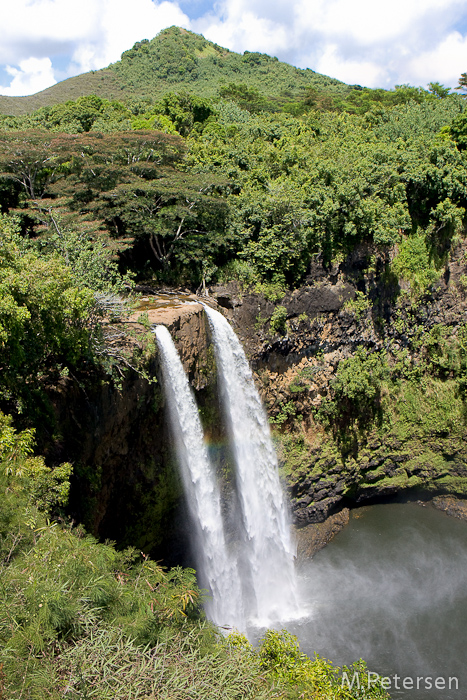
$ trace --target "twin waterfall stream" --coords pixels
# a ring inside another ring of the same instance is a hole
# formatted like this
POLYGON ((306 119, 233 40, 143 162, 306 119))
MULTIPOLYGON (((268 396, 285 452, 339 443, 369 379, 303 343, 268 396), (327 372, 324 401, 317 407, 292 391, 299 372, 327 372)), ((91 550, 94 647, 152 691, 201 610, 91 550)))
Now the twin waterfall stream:
POLYGON ((286 503, 279 479, 277 461, 269 430, 268 420, 253 380, 252 374, 240 343, 226 319, 218 312, 205 306, 213 338, 224 419, 234 460, 237 503, 235 542, 228 536, 221 507, 221 495, 214 467, 210 462, 196 403, 183 367, 166 326, 156 326, 155 333, 161 357, 164 389, 167 399, 170 422, 191 522, 199 583, 211 593, 205 605, 207 616, 217 625, 245 632, 251 627, 265 627, 298 618, 300 614, 298 588, 294 565, 294 550, 286 503))
MULTIPOLYGON (((341 667, 363 657, 372 671, 391 678, 427 679, 430 683, 410 692, 412 700, 439 700, 440 694, 433 684, 435 675, 460 684, 442 694, 445 700, 466 698, 467 676, 465 650, 467 643, 467 537, 464 523, 426 504, 401 503, 367 506, 356 512, 343 532, 314 559, 300 564, 300 598, 288 512, 278 475, 278 466, 267 419, 243 350, 225 317, 205 305, 216 360, 222 431, 227 437, 227 448, 222 454, 222 478, 218 482, 219 458, 211 462, 193 393, 174 344, 165 325, 155 327, 170 427, 190 517, 190 532, 199 585, 210 593, 205 604, 206 616, 223 630, 237 629, 256 643, 265 628, 286 628, 298 636, 304 652, 331 659, 341 667)), ((391 698, 407 697, 406 692, 391 688, 391 698)))

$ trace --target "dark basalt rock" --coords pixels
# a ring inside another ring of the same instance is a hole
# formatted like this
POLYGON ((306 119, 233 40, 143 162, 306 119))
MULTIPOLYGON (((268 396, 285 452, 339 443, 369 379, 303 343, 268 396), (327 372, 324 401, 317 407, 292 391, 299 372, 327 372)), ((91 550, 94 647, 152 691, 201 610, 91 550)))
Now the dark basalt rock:
POLYGON ((287 295, 281 303, 286 307, 289 317, 298 316, 304 313, 311 319, 315 318, 321 314, 338 311, 348 299, 352 299, 355 295, 355 291, 353 287, 349 285, 340 285, 334 286, 323 284, 302 288, 287 295))
POLYGON ((452 517, 467 521, 467 500, 457 498, 453 496, 438 496, 433 499, 432 503, 434 507, 445 512, 447 514, 452 517))
POLYGON ((327 545, 339 531, 340 531, 349 523, 349 509, 344 507, 341 511, 330 516, 323 522, 310 524, 296 531, 297 541, 297 555, 298 561, 312 557, 318 551, 327 545))
POLYGON ((306 525, 310 523, 320 523, 326 520, 335 510, 337 505, 341 500, 341 496, 337 496, 328 498, 303 508, 297 508, 294 512, 294 520, 298 527, 306 525))

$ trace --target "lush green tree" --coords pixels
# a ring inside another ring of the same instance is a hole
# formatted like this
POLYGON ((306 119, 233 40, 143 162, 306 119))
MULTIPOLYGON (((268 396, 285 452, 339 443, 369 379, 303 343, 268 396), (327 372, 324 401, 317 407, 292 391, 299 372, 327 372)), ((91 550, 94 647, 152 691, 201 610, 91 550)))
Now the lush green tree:
POLYGON ((48 186, 58 174, 66 157, 62 156, 58 142, 54 136, 44 131, 34 130, 10 132, 3 133, 0 143, 0 177, 10 179, 19 185, 29 199, 40 199, 46 191, 48 186))
POLYGON ((428 84, 429 92, 436 97, 443 99, 447 97, 450 93, 451 88, 443 85, 438 82, 431 82, 428 84))
POLYGON ((430 248, 426 238, 421 232, 402 239, 398 247, 398 252, 391 264, 391 269, 400 280, 404 280, 408 284, 413 295, 417 296, 424 293, 429 289, 431 285, 439 279, 441 271, 435 264, 430 253, 430 248))
POLYGON ((467 93, 467 73, 463 72, 465 73, 462 73, 459 79, 458 84, 455 88, 455 89, 463 92, 463 93, 467 93))
MULTIPOLYGON (((68 231, 76 239, 72 245, 77 252, 77 241, 93 235, 95 240, 87 252, 117 251, 126 248, 145 231, 156 239, 157 220, 150 217, 163 210, 167 211, 166 221, 173 220, 173 233, 176 238, 183 238, 188 230, 194 230, 193 220, 198 216, 198 199, 209 199, 205 193, 211 189, 209 184, 177 171, 174 166, 181 160, 184 147, 181 137, 152 131, 132 131, 121 133, 102 134, 56 135, 51 139, 47 131, 13 135, 6 140, 5 155, 9 170, 4 172, 4 176, 22 184, 24 191, 23 218, 27 215, 29 223, 35 223, 34 235, 41 234, 45 244, 58 250, 62 246, 66 262, 69 258, 62 232, 68 231), (186 217, 189 213, 192 219, 189 225, 186 217), (14 147, 8 149, 11 140, 14 147)), ((171 254, 167 250, 159 255, 158 263, 164 267, 171 254)), ((84 274, 86 265, 78 263, 84 274)), ((83 248, 80 254, 83 261, 85 256, 83 248)), ((77 257, 74 261, 74 270, 78 264, 77 257)), ((152 255, 148 245, 148 258, 152 255)))
POLYGON ((302 188, 284 178, 271 181, 267 186, 246 187, 236 202, 237 239, 244 242, 238 253, 240 258, 247 261, 256 272, 259 280, 293 284, 294 280, 300 280, 306 271, 310 256, 314 249, 312 218, 307 207, 306 194, 302 188))
POLYGON ((94 204, 94 209, 110 230, 114 222, 119 228, 119 235, 132 242, 132 247, 125 256, 137 256, 135 262, 141 266, 149 265, 149 269, 160 270, 163 276, 173 278, 178 274, 188 273, 188 279, 192 273, 199 283, 202 262, 222 255, 222 248, 227 247, 227 241, 222 242, 220 235, 224 229, 227 213, 225 201, 217 192, 212 179, 173 171, 166 171, 163 176, 155 180, 121 184, 101 196, 94 204))
POLYGON ((129 109, 120 102, 113 100, 111 101, 91 94, 51 106, 41 107, 31 114, 22 116, 13 121, 3 120, 3 127, 17 129, 43 129, 54 132, 73 134, 88 132, 92 130, 106 132, 130 129, 130 120, 132 115, 129 109))
POLYGON ((78 221, 79 227, 68 228, 63 222, 59 211, 50 206, 46 209, 42 207, 36 217, 41 220, 42 228, 40 238, 30 242, 31 248, 38 251, 43 255, 58 255, 70 270, 72 274, 73 283, 80 289, 86 288, 102 294, 118 295, 131 288, 131 279, 127 276, 123 277, 119 271, 115 253, 107 237, 93 235, 83 224, 83 220, 78 221))
POLYGON ((90 340, 85 326, 95 299, 92 291, 85 288, 79 289, 74 285, 71 271, 58 256, 45 258, 28 249, 17 232, 14 222, 1 216, 0 223, 0 399, 11 403, 20 411, 23 401, 45 381, 49 373, 54 376, 64 367, 73 367, 90 356, 90 340))
POLYGON ((467 149, 467 112, 464 112, 455 117, 455 118, 450 126, 450 133, 459 150, 463 150, 467 149))
POLYGON ((201 262, 214 256, 219 243, 218 234, 226 217, 226 205, 220 193, 222 184, 219 178, 202 176, 182 171, 176 167, 182 158, 184 145, 180 137, 158 132, 135 131, 102 135, 88 135, 71 137, 67 176, 50 191, 61 196, 60 206, 66 205, 69 215, 68 228, 76 228, 94 221, 96 237, 106 230, 108 245, 115 250, 126 250, 125 259, 140 268, 159 269, 166 275, 173 262, 177 261, 171 274, 173 279, 178 264, 189 270, 199 279, 201 262))
POLYGON ((430 214, 430 224, 426 231, 427 241, 430 247, 431 256, 434 260, 437 266, 448 263, 448 254, 454 241, 459 241, 459 235, 463 232, 465 215, 466 211, 464 207, 456 206, 448 197, 437 204, 430 214))
POLYGON ((210 100, 193 95, 186 92, 175 93, 171 92, 165 95, 155 106, 154 111, 158 114, 168 117, 175 128, 182 136, 187 136, 195 124, 201 124, 214 114, 214 109, 210 100))
POLYGON ((258 89, 249 87, 244 83, 239 84, 235 83, 229 83, 228 85, 220 87, 219 93, 222 98, 235 102, 241 108, 253 112, 258 112, 267 109, 268 103, 264 96, 260 93, 258 89))

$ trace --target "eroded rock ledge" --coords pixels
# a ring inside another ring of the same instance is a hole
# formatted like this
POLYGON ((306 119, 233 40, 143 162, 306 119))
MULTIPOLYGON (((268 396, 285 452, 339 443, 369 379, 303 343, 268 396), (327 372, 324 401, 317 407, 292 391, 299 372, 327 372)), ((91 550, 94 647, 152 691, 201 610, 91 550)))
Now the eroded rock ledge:
MULTIPOLYGON (((376 429, 343 458, 332 439, 314 419, 314 411, 326 395, 339 363, 361 347, 369 350, 409 346, 406 336, 392 322, 389 308, 385 333, 377 332, 375 309, 386 309, 384 294, 378 304, 357 314, 350 303, 356 298, 357 283, 335 273, 320 278, 280 300, 287 312, 286 333, 269 333, 268 322, 277 306, 260 294, 243 294, 237 284, 212 288, 207 299, 188 294, 147 295, 141 306, 150 324, 162 323, 169 328, 196 394, 205 429, 210 437, 222 430, 218 412, 216 375, 208 325, 201 302, 220 306, 239 336, 256 373, 257 383, 275 427, 283 476, 290 494, 294 525, 302 530, 299 548, 303 555, 319 549, 345 524, 349 507, 420 489, 426 499, 441 494, 467 494, 467 434, 433 434, 422 439, 415 435, 380 435, 376 429), (300 420, 296 425, 285 415, 285 424, 278 421, 289 403, 300 420), (312 368, 310 381, 296 391, 297 379, 312 368)), ((129 374, 120 389, 100 380, 87 387, 77 387, 70 381, 56 391, 54 400, 62 437, 56 446, 58 458, 76 463, 72 497, 73 512, 94 534, 144 549, 169 562, 182 562, 186 547, 181 491, 164 410, 164 399, 159 385, 129 374)), ((460 292, 454 275, 448 283, 441 282, 437 291, 420 305, 411 321, 428 330, 441 321, 454 329, 466 322, 466 294, 460 292)), ((457 517, 466 510, 458 501, 441 500, 437 506, 457 517)), ((151 363, 151 373, 159 374, 156 348, 151 363)))

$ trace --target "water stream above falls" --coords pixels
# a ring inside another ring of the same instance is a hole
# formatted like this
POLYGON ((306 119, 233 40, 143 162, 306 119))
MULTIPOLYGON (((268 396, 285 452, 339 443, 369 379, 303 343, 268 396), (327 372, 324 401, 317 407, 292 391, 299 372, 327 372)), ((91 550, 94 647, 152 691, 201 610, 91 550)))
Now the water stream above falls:
POLYGON ((301 574, 304 601, 311 606, 311 616, 304 622, 287 628, 298 636, 302 650, 311 655, 316 652, 342 666, 363 657, 371 670, 392 678, 390 698, 407 698, 411 700, 464 700, 467 696, 467 523, 451 518, 430 506, 423 507, 416 504, 385 504, 355 510, 349 524, 328 546, 302 565, 301 574), (401 680, 406 677, 414 678, 414 689, 404 691, 401 680), (434 689, 435 678, 445 678, 447 688, 434 689), (458 678, 459 690, 455 690, 455 682, 448 688, 448 677, 458 678), (431 677, 433 688, 429 689, 425 680, 431 677), (394 681, 394 674, 398 674, 400 681, 394 681))

